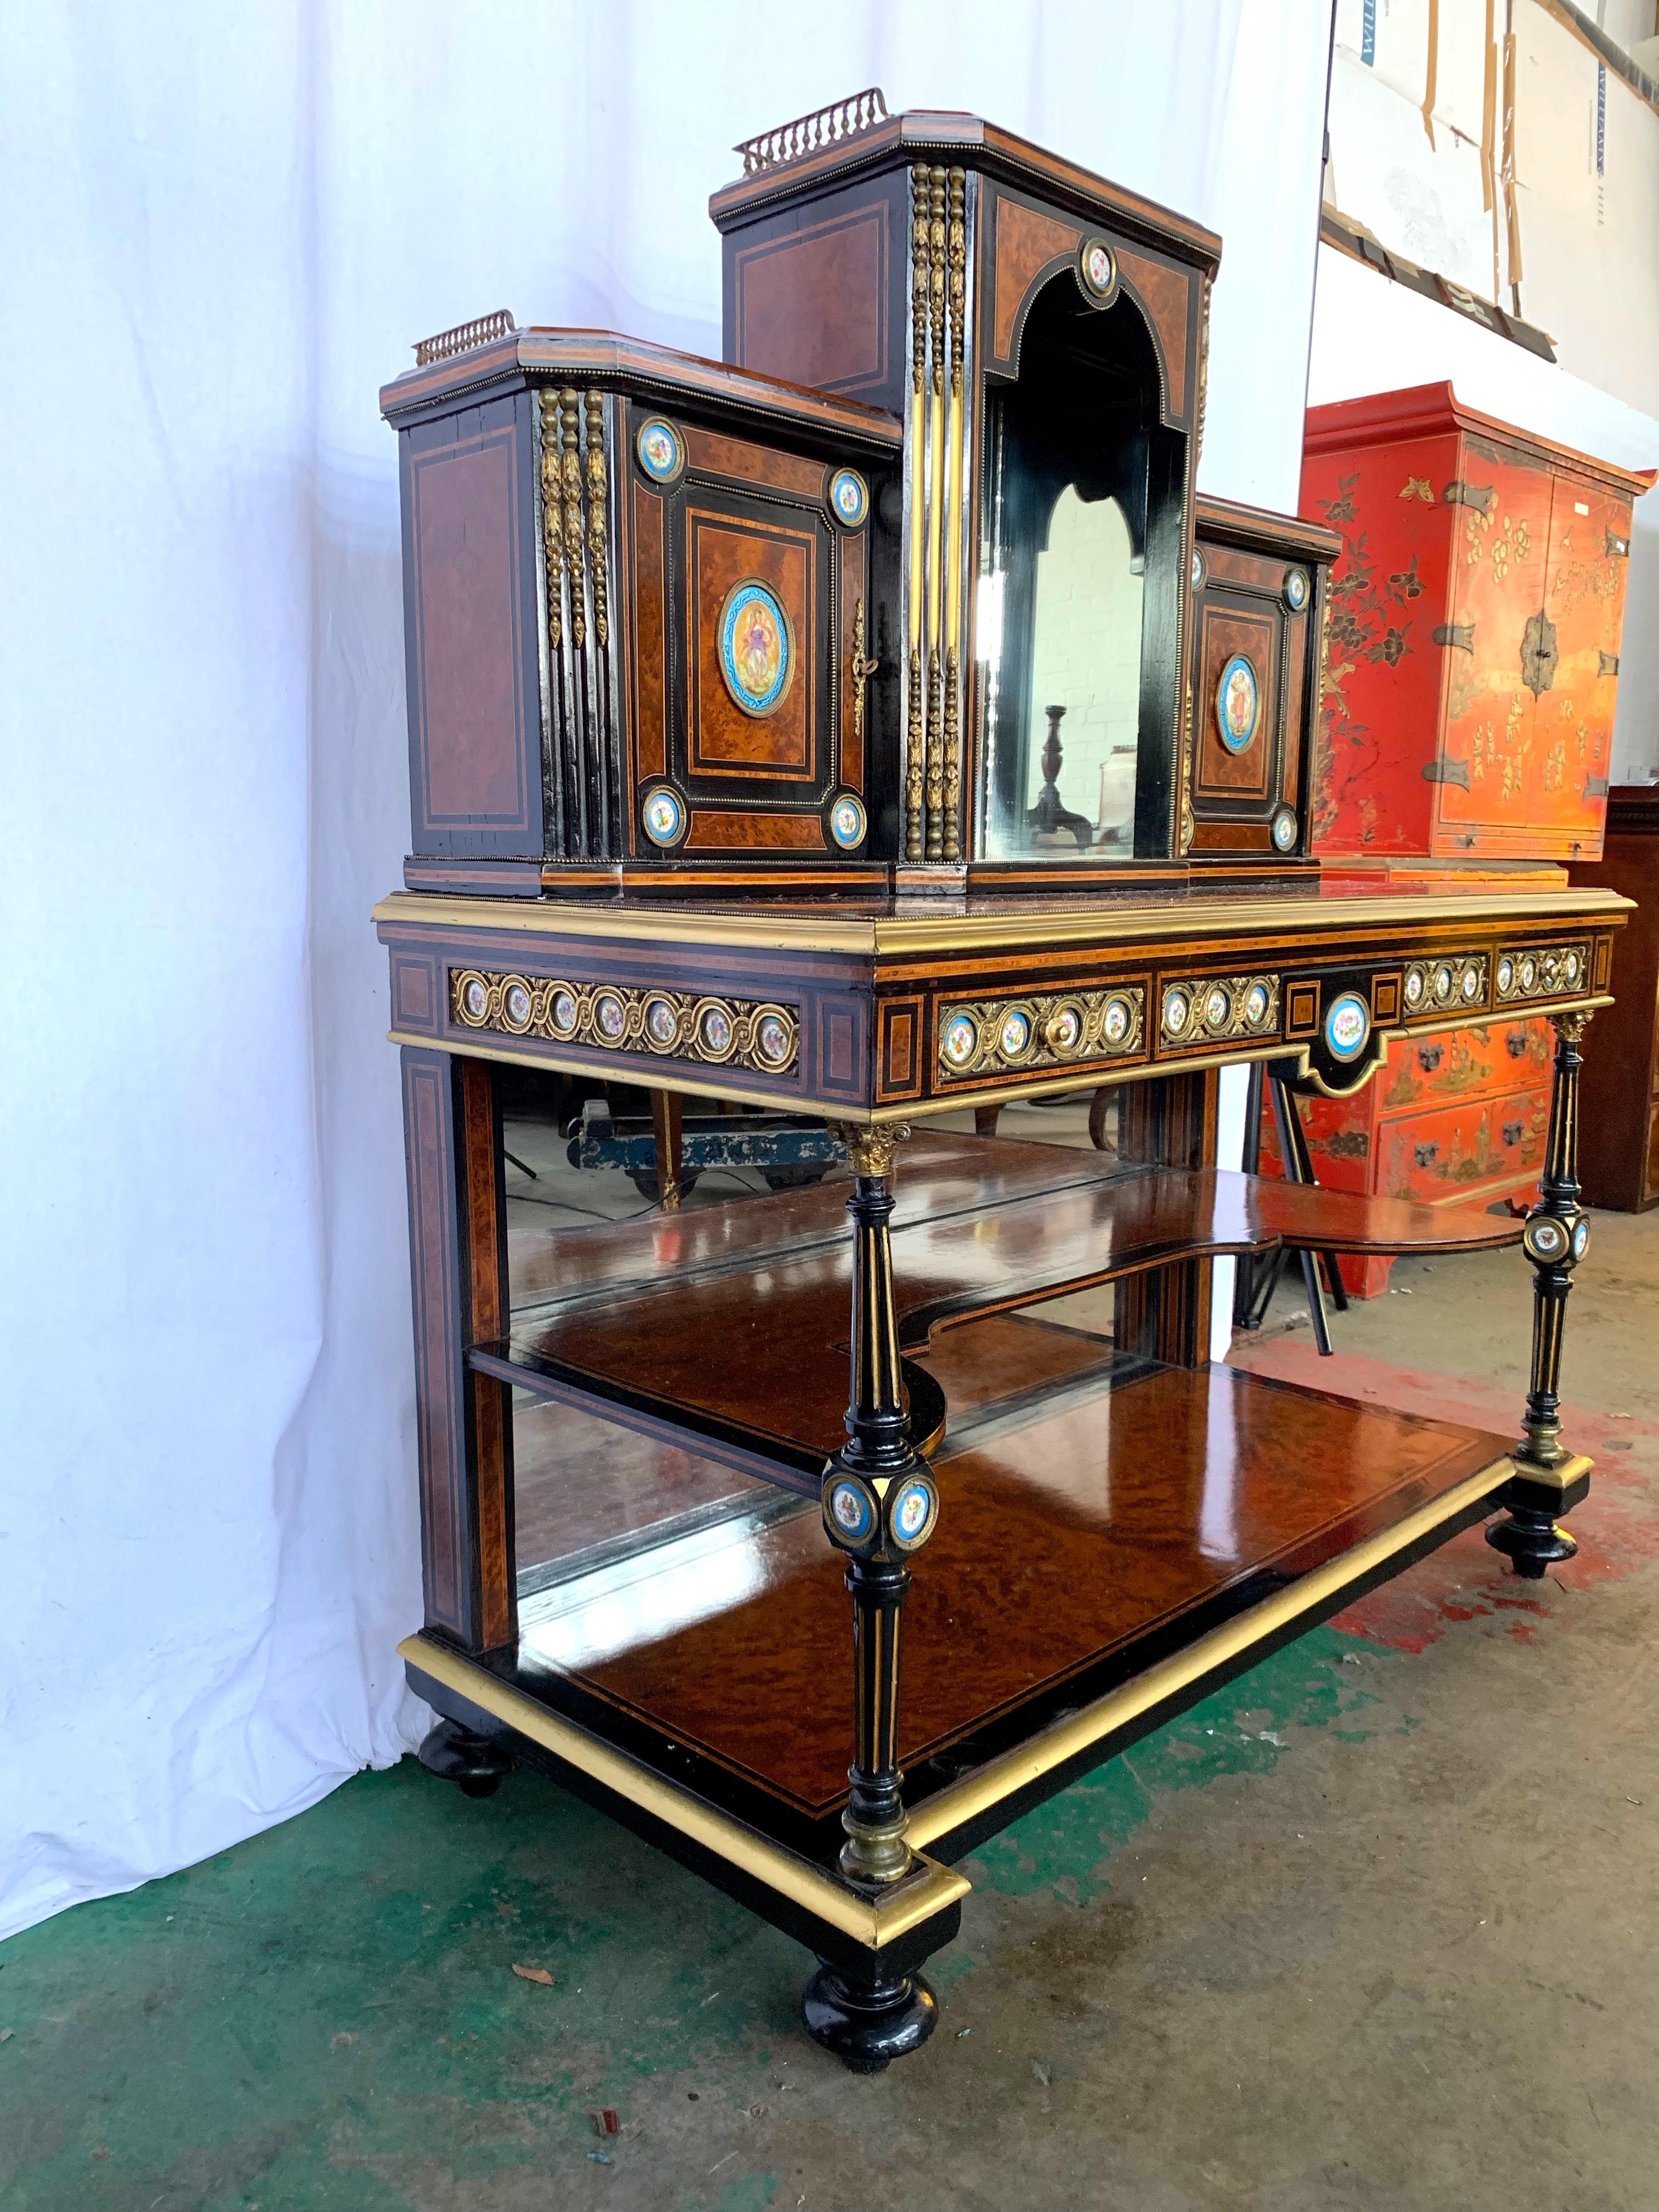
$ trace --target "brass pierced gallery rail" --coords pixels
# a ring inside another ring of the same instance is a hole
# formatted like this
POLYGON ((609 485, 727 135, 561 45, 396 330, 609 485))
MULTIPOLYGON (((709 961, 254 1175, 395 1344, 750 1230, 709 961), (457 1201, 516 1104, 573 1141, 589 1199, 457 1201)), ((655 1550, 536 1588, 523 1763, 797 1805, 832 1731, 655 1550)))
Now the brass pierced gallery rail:
POLYGON ((422 367, 467 352, 514 331, 515 324, 509 311, 501 310, 419 341, 415 348, 417 366, 422 367))
POLYGON ((870 131, 889 118, 884 94, 878 86, 872 88, 740 143, 732 149, 743 156, 744 176, 750 176, 870 131))

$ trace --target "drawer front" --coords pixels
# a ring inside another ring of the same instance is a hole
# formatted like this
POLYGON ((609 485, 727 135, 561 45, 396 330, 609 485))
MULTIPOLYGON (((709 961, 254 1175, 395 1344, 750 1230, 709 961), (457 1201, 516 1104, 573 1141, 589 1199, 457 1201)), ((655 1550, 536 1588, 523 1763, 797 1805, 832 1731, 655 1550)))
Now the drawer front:
POLYGON ((1400 1040, 1391 1046, 1387 1061, 1377 1075, 1382 1109, 1385 1114, 1430 1103, 1491 1097, 1533 1085, 1548 1090, 1552 1042, 1550 1025, 1546 1019, 1500 1021, 1418 1039, 1400 1040))
POLYGON ((1484 1190, 1504 1190, 1542 1170, 1549 1109, 1548 1091, 1531 1087, 1495 1097, 1426 1108, 1384 1119, 1378 1131, 1375 1194, 1429 1202, 1477 1199, 1484 1190))

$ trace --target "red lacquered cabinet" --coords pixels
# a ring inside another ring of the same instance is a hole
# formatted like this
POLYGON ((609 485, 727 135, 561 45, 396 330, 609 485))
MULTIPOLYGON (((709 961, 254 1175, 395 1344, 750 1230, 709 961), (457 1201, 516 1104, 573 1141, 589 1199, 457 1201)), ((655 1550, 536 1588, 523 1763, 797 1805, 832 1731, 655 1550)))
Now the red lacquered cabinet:
POLYGON ((1331 576, 1322 724, 1316 751, 1312 832, 1322 855, 1593 859, 1601 852, 1633 500, 1654 480, 1534 436, 1464 406, 1443 383, 1315 408, 1307 415, 1300 509, 1341 532, 1344 549, 1331 576))
MULTIPOLYGON (((1472 410, 1442 383, 1312 409, 1307 415, 1300 509, 1340 532, 1343 549, 1330 574, 1321 720, 1315 738, 1310 831, 1327 881, 1358 892, 1376 883, 1452 878, 1471 890, 1537 884, 1541 863, 1595 860, 1602 852, 1632 502, 1653 482, 1472 410)), ((1549 1024, 1516 1018, 1395 1045, 1371 1081, 1352 1097, 1298 1101, 1317 1180, 1328 1188, 1430 1201, 1532 1200, 1542 1162, 1549 1094, 1549 1024)), ((1342 1261, 1349 1291, 1371 1297, 1388 1287, 1390 1260, 1342 1261)), ((1270 1117, 1261 1138, 1263 1170, 1280 1171, 1270 1117)))

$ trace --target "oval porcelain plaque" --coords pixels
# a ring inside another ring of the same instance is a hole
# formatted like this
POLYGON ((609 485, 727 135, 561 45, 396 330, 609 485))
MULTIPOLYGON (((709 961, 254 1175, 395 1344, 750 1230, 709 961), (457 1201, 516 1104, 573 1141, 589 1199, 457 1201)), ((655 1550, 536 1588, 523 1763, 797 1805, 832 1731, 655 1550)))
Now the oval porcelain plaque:
POLYGON ((1220 677, 1216 696, 1216 716, 1222 741, 1231 753, 1237 754, 1247 749, 1255 733, 1259 718, 1259 685, 1254 665, 1245 655, 1234 655, 1226 664, 1220 677))
POLYGON ((787 695, 793 672, 793 649, 788 622, 781 604, 769 586, 752 578, 737 585, 728 595, 720 620, 719 648, 721 672, 731 696, 742 712, 762 718, 774 712, 787 695))

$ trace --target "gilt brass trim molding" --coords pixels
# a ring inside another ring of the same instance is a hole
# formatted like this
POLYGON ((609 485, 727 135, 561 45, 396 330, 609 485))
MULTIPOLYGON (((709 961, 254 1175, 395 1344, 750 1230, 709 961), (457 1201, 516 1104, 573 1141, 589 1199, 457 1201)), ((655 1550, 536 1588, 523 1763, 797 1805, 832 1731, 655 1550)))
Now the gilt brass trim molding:
MULTIPOLYGON (((1634 902, 1616 893, 1585 889, 1528 896, 1507 893, 1278 899, 1258 897, 1060 908, 1033 900, 1030 911, 841 916, 833 912, 763 914, 568 901, 501 900, 395 891, 372 909, 376 923, 507 933, 715 945, 791 952, 840 951, 868 957, 1105 945, 1223 934, 1304 940, 1347 930, 1384 927, 1392 932, 1499 921, 1542 929, 1563 921, 1612 921, 1635 910, 1634 902)), ((1297 962, 1338 956, 1297 951, 1297 962)))
POLYGON ((625 1753, 544 1708, 481 1666, 419 1632, 400 1642, 397 1652, 404 1661, 610 1790, 860 1944, 875 1950, 890 1943, 968 1893, 971 1886, 961 1874, 918 1857, 913 1873, 877 1900, 869 1900, 818 1869, 625 1753))
POLYGON ((800 1054, 798 1012, 775 1002, 733 999, 672 989, 534 978, 509 972, 452 967, 447 973, 450 1018, 463 1029, 621 1053, 740 1067, 777 1077, 794 1072, 800 1054))
POLYGON ((908 1838, 919 1849, 980 1816, 1181 1692, 1249 1652, 1301 1617, 1320 1607, 1488 1496, 1522 1469, 1506 1455, 1388 1530, 1358 1545, 1121 1686, 926 1800, 910 1811, 908 1838))

